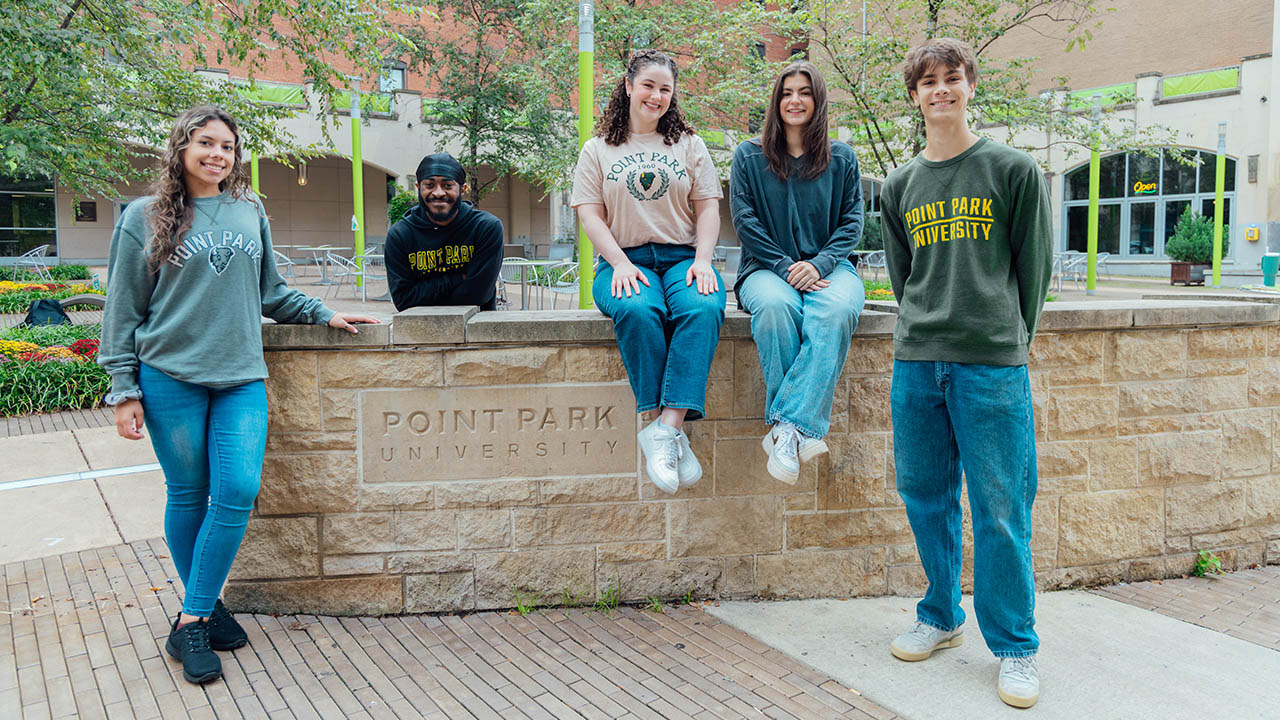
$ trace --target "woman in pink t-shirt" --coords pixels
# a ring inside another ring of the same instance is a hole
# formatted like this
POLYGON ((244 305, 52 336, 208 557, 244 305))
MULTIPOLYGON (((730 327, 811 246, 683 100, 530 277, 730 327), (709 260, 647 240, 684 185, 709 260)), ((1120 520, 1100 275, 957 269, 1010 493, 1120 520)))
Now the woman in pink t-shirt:
POLYGON ((597 307, 613 319, 620 350, 640 412, 660 410, 658 417, 637 435, 649 478, 666 493, 697 483, 703 471, 682 428, 685 421, 699 419, 704 413, 707 379, 724 315, 725 289, 710 261, 719 232, 720 181, 704 143, 685 122, 676 102, 677 65, 656 49, 635 52, 613 92, 596 136, 584 144, 576 169, 572 203, 599 256, 592 293, 597 307))

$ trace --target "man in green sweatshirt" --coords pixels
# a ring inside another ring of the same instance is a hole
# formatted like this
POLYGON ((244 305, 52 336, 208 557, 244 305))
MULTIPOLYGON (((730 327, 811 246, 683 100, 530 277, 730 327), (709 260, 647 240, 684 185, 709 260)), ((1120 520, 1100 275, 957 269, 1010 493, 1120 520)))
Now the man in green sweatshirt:
POLYGON ((968 128, 966 108, 976 89, 977 71, 973 50, 960 40, 935 39, 909 52, 903 74, 910 101, 922 113, 928 140, 922 153, 888 175, 881 196, 886 261, 893 290, 899 302, 891 401, 897 483, 928 581, 927 593, 917 606, 917 623, 891 643, 892 654, 905 661, 925 660, 936 649, 960 645, 965 615, 961 608, 962 529, 961 478, 967 479, 974 538, 974 604, 982 636, 1001 664, 997 687, 1001 700, 1016 707, 1030 707, 1038 700, 1039 682, 1035 657, 1040 642, 1034 629, 1034 579, 1030 547, 1032 506, 1038 485, 1028 355, 1051 275, 1051 229, 1047 189, 1040 169, 1028 154, 979 138, 968 128))

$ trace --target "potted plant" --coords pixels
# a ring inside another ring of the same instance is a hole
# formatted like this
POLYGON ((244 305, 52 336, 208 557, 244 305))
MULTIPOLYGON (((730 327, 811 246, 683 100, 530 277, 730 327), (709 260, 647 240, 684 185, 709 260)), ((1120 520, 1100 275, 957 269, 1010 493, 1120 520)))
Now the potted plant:
MULTIPOLYGON (((1171 259, 1170 284, 1203 284, 1205 272, 1210 269, 1213 255, 1213 225, 1211 221, 1193 210, 1190 204, 1180 217, 1165 245, 1165 254, 1171 259)), ((1228 234, 1224 227, 1222 243, 1222 253, 1225 258, 1229 247, 1228 234)))

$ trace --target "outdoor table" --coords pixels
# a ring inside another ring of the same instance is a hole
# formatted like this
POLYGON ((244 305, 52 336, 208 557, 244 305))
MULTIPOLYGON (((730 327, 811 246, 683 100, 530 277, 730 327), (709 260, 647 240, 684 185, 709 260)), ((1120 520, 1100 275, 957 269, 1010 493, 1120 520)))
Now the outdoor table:
POLYGON ((321 279, 309 284, 316 285, 332 285, 335 283, 328 278, 327 272, 328 262, 326 254, 329 252, 345 249, 337 246, 325 245, 319 246, 296 246, 297 249, 311 252, 315 263, 321 270, 321 279))
MULTIPOLYGON (((562 259, 523 259, 520 263, 516 264, 521 270, 521 310, 531 309, 528 306, 528 273, 530 268, 537 267, 548 267, 561 264, 565 261, 562 259)), ((539 309, 544 309, 544 300, 540 294, 539 299, 539 309)))

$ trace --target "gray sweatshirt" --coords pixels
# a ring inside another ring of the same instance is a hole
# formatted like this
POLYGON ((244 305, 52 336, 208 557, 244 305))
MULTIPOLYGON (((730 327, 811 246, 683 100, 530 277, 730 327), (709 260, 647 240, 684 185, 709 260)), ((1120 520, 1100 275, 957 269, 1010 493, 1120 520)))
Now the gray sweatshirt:
POLYGON ((140 361, 176 379, 215 388, 228 387, 268 377, 261 340, 262 315, 281 323, 326 324, 335 313, 321 302, 287 286, 275 267, 268 220, 259 199, 238 200, 225 193, 215 197, 194 199, 195 220, 174 253, 151 272, 147 260, 151 237, 147 209, 155 198, 143 198, 128 205, 117 224, 110 244, 108 288, 99 358, 100 365, 112 376, 112 388, 106 399, 108 405, 142 396, 137 382, 140 361))

